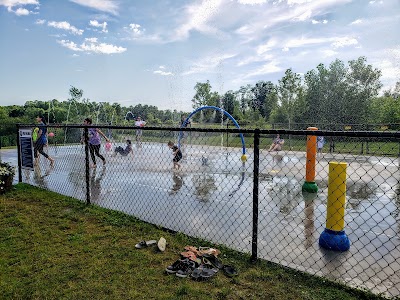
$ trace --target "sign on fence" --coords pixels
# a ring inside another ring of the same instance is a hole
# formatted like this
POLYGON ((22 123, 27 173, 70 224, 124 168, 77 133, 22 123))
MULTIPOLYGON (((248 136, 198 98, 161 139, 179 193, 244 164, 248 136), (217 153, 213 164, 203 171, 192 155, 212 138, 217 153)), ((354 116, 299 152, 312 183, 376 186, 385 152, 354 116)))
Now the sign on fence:
POLYGON ((33 170, 33 163, 34 157, 33 152, 32 133, 30 129, 20 129, 19 132, 20 155, 21 159, 21 167, 24 169, 33 170))

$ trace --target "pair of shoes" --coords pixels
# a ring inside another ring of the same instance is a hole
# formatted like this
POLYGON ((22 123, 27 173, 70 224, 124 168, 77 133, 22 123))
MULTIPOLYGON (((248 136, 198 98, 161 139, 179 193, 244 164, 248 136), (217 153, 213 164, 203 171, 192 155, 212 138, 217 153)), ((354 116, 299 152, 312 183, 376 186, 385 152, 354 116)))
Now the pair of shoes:
POLYGON ((156 240, 152 240, 146 241, 142 240, 144 241, 140 241, 137 245, 136 243, 135 248, 140 249, 145 248, 152 245, 156 244, 157 242, 156 240))
POLYGON ((196 280, 205 280, 210 278, 215 275, 218 271, 218 269, 212 267, 212 266, 204 264, 201 264, 200 266, 193 270, 192 274, 191 272, 191 277, 196 280))
POLYGON ((166 268, 166 272, 170 274, 174 274, 178 277, 185 278, 191 274, 192 272, 196 267, 196 263, 192 261, 187 258, 183 259, 180 259, 176 261, 171 265, 166 268))

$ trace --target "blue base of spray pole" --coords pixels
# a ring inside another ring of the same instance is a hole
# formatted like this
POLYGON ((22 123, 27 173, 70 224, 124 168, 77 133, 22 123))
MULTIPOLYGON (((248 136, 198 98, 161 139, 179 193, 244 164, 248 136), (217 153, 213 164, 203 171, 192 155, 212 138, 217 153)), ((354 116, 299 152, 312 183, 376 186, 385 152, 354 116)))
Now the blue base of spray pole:
POLYGON ((319 241, 319 245, 324 248, 329 250, 340 251, 345 251, 349 250, 350 246, 350 242, 349 239, 344 230, 342 231, 334 231, 329 229, 325 229, 320 236, 319 241))

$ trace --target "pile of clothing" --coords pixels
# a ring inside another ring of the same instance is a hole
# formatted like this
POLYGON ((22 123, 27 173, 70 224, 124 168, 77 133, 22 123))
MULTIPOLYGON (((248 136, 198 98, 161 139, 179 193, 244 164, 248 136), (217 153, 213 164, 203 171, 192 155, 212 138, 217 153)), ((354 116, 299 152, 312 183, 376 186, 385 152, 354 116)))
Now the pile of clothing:
POLYGON ((169 274, 174 274, 178 277, 183 278, 190 277, 196 280, 207 280, 214 276, 219 270, 223 271, 225 275, 232 277, 238 274, 237 270, 232 266, 224 265, 218 257, 220 253, 218 249, 207 247, 201 247, 197 248, 193 246, 188 246, 184 247, 185 251, 180 254, 180 258, 164 270, 169 274))

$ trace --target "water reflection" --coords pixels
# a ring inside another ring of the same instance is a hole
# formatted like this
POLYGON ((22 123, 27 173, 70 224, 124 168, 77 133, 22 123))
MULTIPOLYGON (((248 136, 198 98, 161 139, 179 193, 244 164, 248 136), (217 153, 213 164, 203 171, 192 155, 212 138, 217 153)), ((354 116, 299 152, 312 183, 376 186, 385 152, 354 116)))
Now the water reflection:
POLYGON ((39 163, 38 165, 34 167, 33 180, 35 185, 36 185, 39 187, 46 189, 48 189, 46 177, 53 171, 54 167, 55 166, 50 166, 42 169, 42 167, 39 163))
POLYGON ((105 167, 101 168, 100 176, 97 176, 97 168, 94 168, 91 173, 90 176, 90 189, 91 201, 95 203, 99 201, 101 193, 101 182, 105 174, 106 168, 105 167))
POLYGON ((183 177, 178 174, 174 172, 172 176, 173 184, 172 188, 171 189, 169 192, 170 195, 175 194, 180 190, 183 185, 183 177))
POLYGON ((199 200, 204 201, 208 201, 210 196, 211 192, 217 190, 217 187, 215 183, 215 178, 210 174, 194 174, 192 177, 193 184, 195 188, 195 194, 199 200))
POLYGON ((306 249, 312 246, 315 242, 313 235, 315 231, 315 227, 314 220, 315 219, 314 210, 315 203, 314 202, 317 196, 317 193, 312 193, 302 192, 302 193, 304 200, 305 205, 304 212, 305 216, 303 221, 304 223, 305 246, 306 249))

